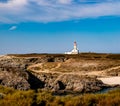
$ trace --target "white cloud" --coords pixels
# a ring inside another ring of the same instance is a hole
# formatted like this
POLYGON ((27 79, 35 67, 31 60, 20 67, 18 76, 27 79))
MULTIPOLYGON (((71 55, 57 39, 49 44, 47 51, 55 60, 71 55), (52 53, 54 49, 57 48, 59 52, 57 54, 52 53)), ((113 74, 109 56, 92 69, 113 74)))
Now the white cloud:
POLYGON ((59 3, 64 4, 71 4, 72 2, 72 0, 58 0, 59 3))
POLYGON ((13 26, 9 28, 10 31, 18 29, 17 28, 17 26, 13 26))
POLYGON ((11 0, 6 3, 0 3, 0 23, 12 23, 29 22, 29 21, 36 22, 52 22, 70 20, 75 20, 83 18, 94 18, 104 16, 120 16, 120 1, 118 0, 56 0, 58 1, 54 0, 11 0), (87 3, 89 2, 95 2, 93 3, 87 3))

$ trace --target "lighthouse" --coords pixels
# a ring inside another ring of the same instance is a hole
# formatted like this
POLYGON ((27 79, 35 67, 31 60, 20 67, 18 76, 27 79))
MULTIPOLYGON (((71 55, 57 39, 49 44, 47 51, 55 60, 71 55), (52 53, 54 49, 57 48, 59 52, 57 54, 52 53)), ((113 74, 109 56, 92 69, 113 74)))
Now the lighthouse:
POLYGON ((77 44, 78 43, 74 42, 74 50, 77 50, 77 44))
POLYGON ((79 54, 79 49, 78 51, 76 40, 74 43, 73 50, 70 52, 65 52, 65 54, 79 54))
POLYGON ((79 49, 78 51, 76 40, 74 43, 74 47, 72 51, 71 50, 71 54, 79 54, 79 49))

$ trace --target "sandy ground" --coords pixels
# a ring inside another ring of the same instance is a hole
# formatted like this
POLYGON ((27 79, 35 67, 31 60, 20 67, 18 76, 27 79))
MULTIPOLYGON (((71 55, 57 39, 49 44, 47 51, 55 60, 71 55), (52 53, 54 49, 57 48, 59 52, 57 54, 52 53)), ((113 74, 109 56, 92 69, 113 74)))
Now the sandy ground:
POLYGON ((97 78, 100 80, 105 84, 111 85, 120 84, 120 77, 107 77, 105 78, 97 78))

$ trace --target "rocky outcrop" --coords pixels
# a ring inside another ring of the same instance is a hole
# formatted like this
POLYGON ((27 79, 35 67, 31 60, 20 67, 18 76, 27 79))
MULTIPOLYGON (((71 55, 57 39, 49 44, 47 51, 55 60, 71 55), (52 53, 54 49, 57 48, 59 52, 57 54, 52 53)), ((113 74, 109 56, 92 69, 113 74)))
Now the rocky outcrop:
POLYGON ((1 68, 5 70, 3 71, 0 70, 0 84, 8 87, 12 87, 16 89, 22 90, 26 90, 30 89, 30 85, 27 80, 29 79, 29 77, 27 73, 27 72, 19 70, 20 69, 9 67, 3 67, 1 68))
POLYGON ((5 66, 3 67, 2 65, 1 69, 3 70, 0 70, 0 84, 7 87, 11 87, 16 89, 23 90, 34 89, 43 88, 44 86, 44 82, 43 82, 28 71, 24 68, 18 68, 5 66))
POLYGON ((58 87, 57 90, 64 89, 67 91, 68 89, 68 91, 83 92, 94 92, 100 90, 105 86, 102 82, 98 80, 94 77, 81 76, 77 75, 71 75, 73 74, 70 75, 69 74, 61 76, 57 79, 56 84, 60 86, 58 87), (64 87, 63 87, 59 85, 62 85, 63 83, 64 87))
POLYGON ((28 71, 27 72, 27 67, 30 65, 38 63, 49 62, 55 61, 58 62, 56 61, 63 62, 64 60, 64 58, 62 57, 57 58, 49 57, 50 56, 35 58, 37 57, 29 57, 25 58, 23 57, 7 56, 3 56, 1 57, 0 58, 0 84, 8 87, 12 87, 16 89, 22 90, 35 89, 40 88, 44 88, 44 85, 46 85, 44 81, 42 81, 33 75, 28 71))
POLYGON ((24 57, 6 56, 2 56, 4 57, 0 57, 0 84, 9 87, 13 87, 13 88, 21 90, 36 89, 41 88, 39 89, 51 90, 51 91, 59 93, 60 92, 94 92, 98 91, 102 89, 108 85, 104 85, 101 81, 96 79, 96 77, 87 76, 83 75, 72 74, 68 73, 57 73, 47 72, 49 73, 41 72, 37 73, 37 72, 29 71, 28 72, 27 67, 34 64, 49 62, 62 62, 66 61, 66 58, 64 57, 44 56, 46 57, 24 57))
POLYGON ((96 77, 80 76, 81 75, 67 74, 62 74, 62 75, 54 73, 55 74, 49 73, 50 74, 46 73, 41 73, 39 74, 33 73, 35 76, 43 82, 44 82, 44 89, 47 89, 58 93, 62 91, 65 92, 81 92, 79 93, 88 92, 95 92, 100 90, 104 88, 105 87, 107 87, 107 85, 103 84, 102 81, 96 79, 96 77))
POLYGON ((67 60, 68 59, 62 56, 60 57, 49 56, 39 57, 22 57, 8 56, 3 56, 1 57, 0 58, 0 66, 5 65, 13 67, 22 68, 20 67, 25 68, 28 66, 28 65, 40 63, 51 62, 63 62, 67 60))

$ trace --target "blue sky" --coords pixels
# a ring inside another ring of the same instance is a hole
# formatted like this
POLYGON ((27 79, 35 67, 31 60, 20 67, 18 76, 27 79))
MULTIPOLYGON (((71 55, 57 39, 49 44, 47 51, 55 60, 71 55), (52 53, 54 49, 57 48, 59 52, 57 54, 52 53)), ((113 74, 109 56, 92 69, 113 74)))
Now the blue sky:
POLYGON ((78 48, 81 52, 89 52, 120 53, 120 0, 56 0, 4 0, 0 0, 0 54, 19 53, 63 53, 67 51, 71 51, 73 47, 73 42, 77 40, 78 48))

